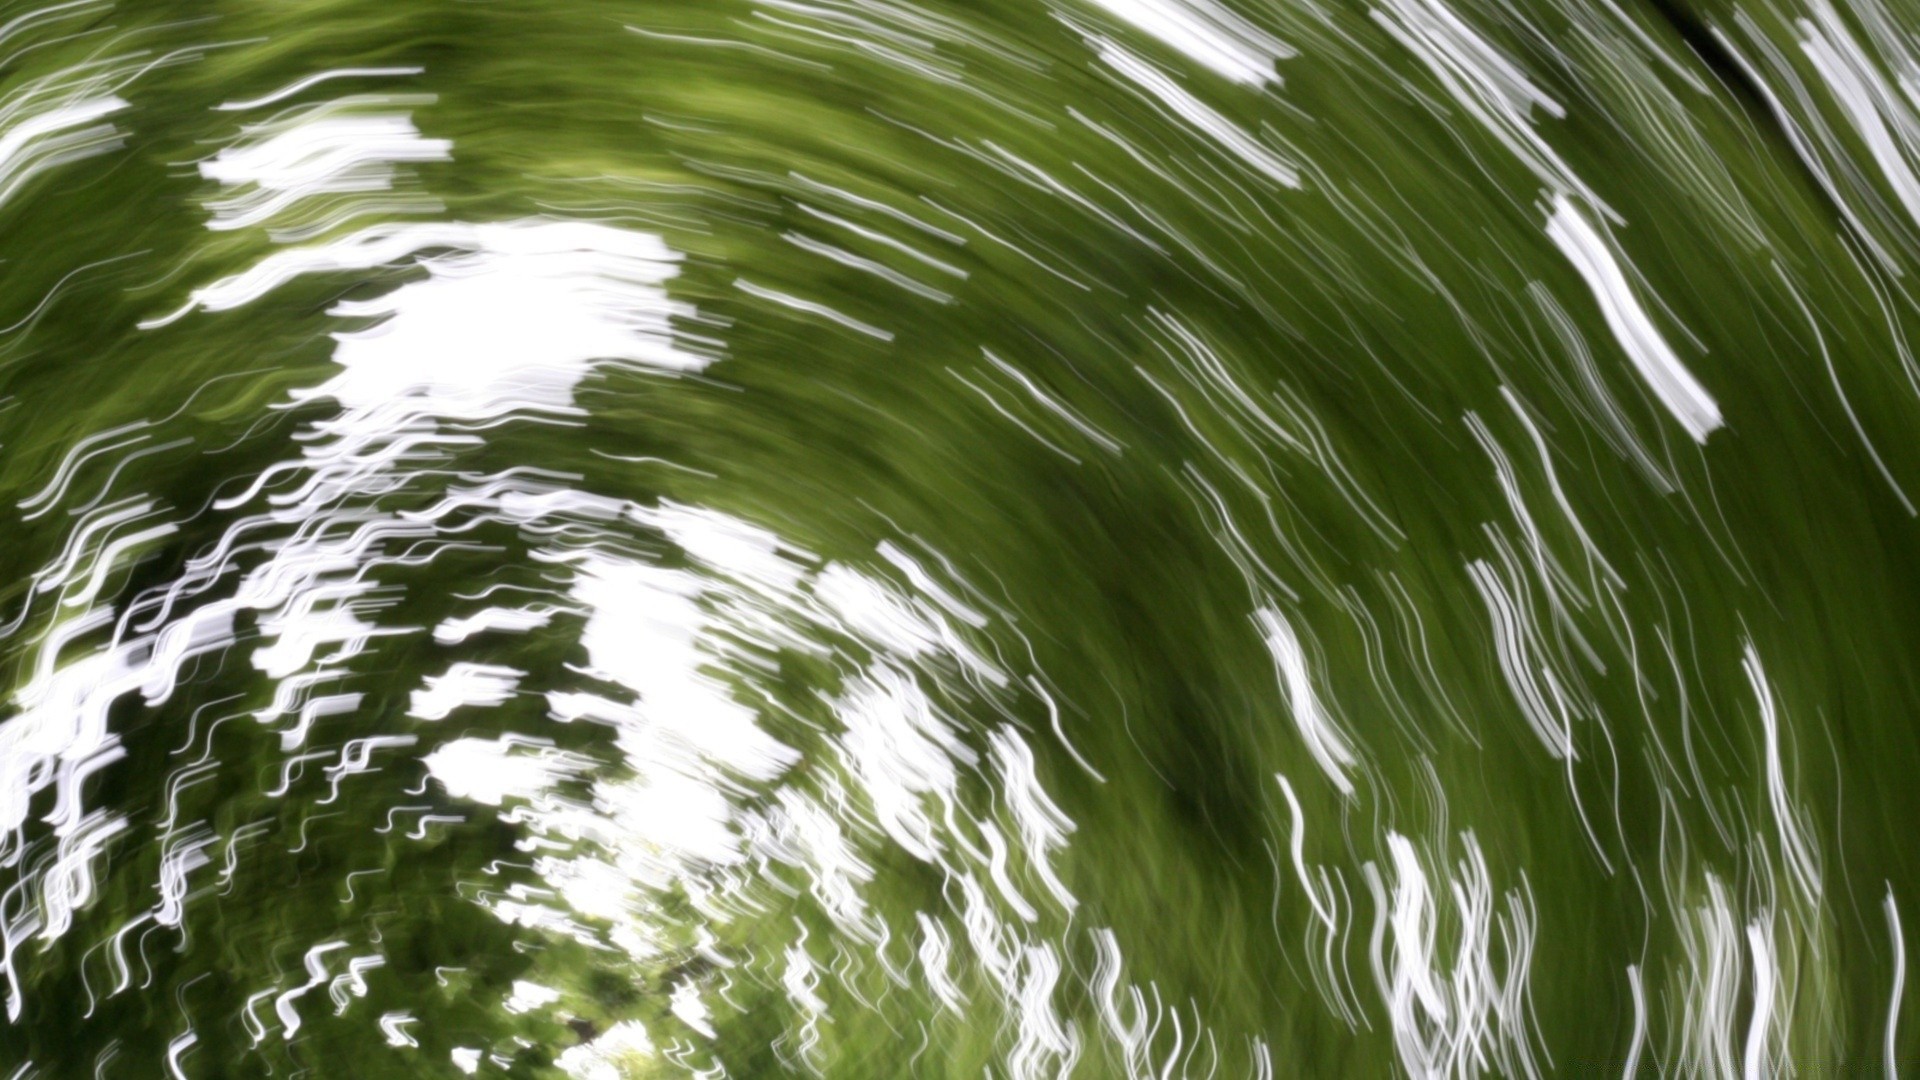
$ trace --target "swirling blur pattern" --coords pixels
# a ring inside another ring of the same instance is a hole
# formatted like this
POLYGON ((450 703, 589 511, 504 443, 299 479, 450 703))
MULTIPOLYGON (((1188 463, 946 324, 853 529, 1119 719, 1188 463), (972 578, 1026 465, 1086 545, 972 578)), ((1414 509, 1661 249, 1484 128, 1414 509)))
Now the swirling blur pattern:
POLYGON ((0 0, 0 1078, 1194 1077, 1894 1076, 1920 1056, 1905 926, 1920 901, 1920 3, 1879 0, 0 0))

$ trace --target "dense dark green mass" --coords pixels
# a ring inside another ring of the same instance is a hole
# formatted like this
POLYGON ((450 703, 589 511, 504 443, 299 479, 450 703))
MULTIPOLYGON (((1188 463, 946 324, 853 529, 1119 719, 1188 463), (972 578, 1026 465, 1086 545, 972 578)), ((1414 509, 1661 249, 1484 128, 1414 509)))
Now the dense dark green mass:
POLYGON ((0 1077, 1305 1077, 1894 1075, 1920 1057, 1902 924, 1920 905, 1920 520, 1920 8, 1903 0, 600 0, 0 1, 0 1077))

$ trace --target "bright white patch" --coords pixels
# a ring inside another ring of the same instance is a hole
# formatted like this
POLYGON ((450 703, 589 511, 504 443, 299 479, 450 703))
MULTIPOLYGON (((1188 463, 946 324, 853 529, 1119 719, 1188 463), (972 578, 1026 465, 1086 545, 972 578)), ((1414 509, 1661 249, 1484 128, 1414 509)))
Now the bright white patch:
MULTIPOLYGON (((650 763, 659 783, 673 783, 664 774, 684 765, 694 778, 701 774, 700 759, 724 764, 728 770, 756 780, 771 780, 798 759, 796 753, 758 727, 750 710, 733 699, 726 686, 707 670, 709 659, 698 639, 708 620, 699 603, 703 583, 697 575, 595 552, 570 558, 579 568, 572 595, 591 612, 581 637, 591 674, 629 688, 639 700, 638 711, 618 710, 601 719, 632 721, 621 728, 620 745, 635 761, 650 763)), ((694 816, 701 799, 682 808, 681 817, 694 816)))
POLYGON ((427 677, 425 689, 412 692, 409 716, 428 721, 442 721, 455 710, 467 706, 489 707, 504 703, 515 693, 524 672, 498 665, 458 662, 442 675, 427 677))
POLYGON ((1287 697, 1289 710, 1312 756, 1331 782, 1345 795, 1351 797, 1356 789, 1349 774, 1358 762, 1349 740, 1325 711, 1312 685, 1306 655, 1292 626, 1279 611, 1271 607, 1261 607, 1254 612, 1254 620, 1273 659, 1281 687, 1287 697))
MULTIPOLYGON (((1032 748, 1013 731, 1003 728, 990 733, 990 756, 1000 783, 999 794, 1004 799, 1019 833, 1028 863, 1060 907, 1067 912, 1073 912, 1078 903, 1053 871, 1051 854, 1066 847, 1068 834, 1074 830, 1074 824, 1047 795, 1038 778, 1032 748)), ((997 835, 989 832, 986 836, 991 845, 997 835)))
POLYGON ((651 510, 632 508, 628 513, 637 521, 660 530, 694 560, 769 597, 785 597, 792 592, 814 557, 788 544, 769 531, 739 519, 704 508, 682 505, 668 500, 651 510))
MULTIPOLYGON (((355 113, 354 105, 381 103, 379 99, 347 100, 301 110, 292 120, 275 119, 246 129, 248 141, 222 150, 198 167, 203 176, 233 189, 209 201, 213 230, 231 230, 263 224, 303 201, 319 196, 366 194, 394 189, 396 164, 448 160, 452 143, 442 139, 425 139, 405 115, 355 113)), ((413 205, 382 205, 384 211, 438 209, 437 202, 416 199, 413 205)))
POLYGON ((529 1012, 557 1002, 562 996, 559 991, 537 983, 525 980, 516 980, 513 985, 513 992, 506 1002, 505 1007, 510 1013, 519 1014, 529 1012))
POLYGON ((670 1010, 676 1018, 693 1030, 708 1039, 716 1038, 716 1033, 711 1025, 712 1015, 710 1010, 701 998, 698 986, 692 980, 683 980, 675 986, 670 999, 670 1010))
POLYGON ((434 629, 435 642, 444 645, 459 644, 476 635, 492 632, 505 633, 521 633, 546 626, 552 619, 554 611, 544 608, 515 609, 500 607, 489 607, 468 616, 448 618, 434 629))
POLYGON ((558 780, 581 770, 581 763, 548 747, 540 747, 524 737, 504 736, 497 740, 462 738, 441 745, 423 759, 433 777, 441 783, 450 796, 496 806, 511 798, 530 802, 544 793, 558 780))
POLYGON ((877 824, 896 843, 917 858, 933 863, 938 857, 943 844, 937 835, 937 818, 928 812, 928 797, 940 804, 951 798, 958 785, 957 766, 970 764, 973 756, 930 703, 916 681, 908 674, 889 667, 878 667, 854 683, 836 704, 835 711, 846 727, 837 742, 852 775, 866 788, 877 824))
POLYGON ((592 1042, 570 1048, 556 1058, 556 1063, 573 1080, 624 1080, 631 1075, 626 1068, 650 1062, 655 1057, 655 1048, 644 1026, 636 1021, 624 1021, 614 1025, 592 1042))
POLYGON ((123 143, 119 133, 105 118, 127 107, 127 102, 112 92, 112 85, 121 82, 129 72, 90 65, 28 82, 0 100, 0 204, 5 202, 27 183, 53 168, 118 149, 123 143))
POLYGON ((188 304, 175 313, 142 325, 161 326, 196 309, 215 312, 244 306, 302 275, 377 268, 401 262, 426 249, 450 249, 453 254, 416 260, 432 275, 373 301, 340 305, 333 313, 353 317, 393 317, 389 326, 346 338, 356 342, 335 360, 352 370, 305 394, 333 398, 350 407, 370 408, 385 396, 410 393, 457 405, 462 391, 481 395, 467 406, 500 401, 498 381, 527 382, 542 391, 534 404, 546 403, 564 386, 569 388, 599 361, 624 361, 664 370, 699 370, 709 360, 673 347, 668 319, 692 310, 670 302, 655 288, 676 274, 678 256, 654 236, 592 223, 536 219, 476 225, 454 222, 382 223, 322 244, 276 251, 251 268, 194 291, 188 304))
POLYGON ((1583 278, 1593 294, 1612 333, 1654 395, 1696 441, 1704 444, 1710 433, 1724 425, 1715 400, 1682 363, 1653 322, 1629 282, 1611 244, 1563 194, 1555 197, 1546 232, 1583 278))
MULTIPOLYGON (((675 273, 674 256, 656 237, 589 223, 535 221, 473 227, 468 238, 478 253, 455 253, 423 261, 432 276, 371 301, 339 303, 332 313, 343 317, 387 319, 373 330, 338 337, 335 360, 346 370, 322 386, 296 397, 332 397, 348 408, 378 416, 396 399, 415 398, 446 419, 483 420, 517 409, 569 410, 573 386, 596 364, 620 360, 668 370, 698 369, 706 363, 673 347, 667 316, 681 311, 653 288, 675 273)), ((421 244, 437 242, 437 229, 424 226, 413 239, 421 244)), ((362 246, 349 237, 346 250, 362 246)))
MULTIPOLYGON (((1873 34, 1874 41, 1897 72, 1898 80, 1888 81, 1830 2, 1812 3, 1813 19, 1796 19, 1803 52, 1852 127, 1912 223, 1920 224, 1920 180, 1912 165, 1920 153, 1920 93, 1920 62, 1913 53, 1911 32, 1873 2, 1848 6, 1873 34)), ((1846 155, 1847 150, 1823 130, 1830 148, 1846 155)))
POLYGON ((1092 0, 1099 7, 1219 75, 1237 83, 1255 87, 1279 80, 1275 73, 1275 61, 1296 55, 1291 47, 1214 0, 1092 0))

